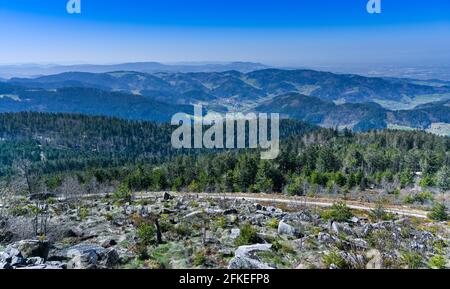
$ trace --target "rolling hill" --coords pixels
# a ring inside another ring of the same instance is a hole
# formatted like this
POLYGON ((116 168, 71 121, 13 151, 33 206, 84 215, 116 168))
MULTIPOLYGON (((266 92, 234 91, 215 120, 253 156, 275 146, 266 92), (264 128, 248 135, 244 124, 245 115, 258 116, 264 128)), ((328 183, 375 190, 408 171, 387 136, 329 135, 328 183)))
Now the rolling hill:
POLYGON ((214 104, 231 104, 230 107, 245 108, 248 101, 256 101, 292 92, 320 98, 338 103, 356 103, 375 102, 392 109, 392 103, 412 103, 419 98, 418 104, 439 100, 450 99, 450 86, 444 84, 439 86, 426 83, 408 82, 404 80, 365 77, 356 75, 347 75, 307 70, 293 70, 265 69, 246 73, 235 71, 188 73, 177 73, 163 72, 151 74, 139 72, 122 71, 105 73, 94 73, 72 72, 40 77, 32 79, 14 78, 8 81, 12 84, 25 85, 31 87, 54 88, 81 86, 89 86, 104 89, 125 91, 136 94, 147 95, 151 97, 168 95, 171 101, 177 99, 179 103, 196 102, 197 98, 188 97, 188 102, 184 94, 190 95, 198 93, 210 100, 216 98, 214 104))
POLYGON ((300 120, 327 127, 350 128, 357 131, 390 127, 419 129, 444 128, 450 123, 448 102, 450 98, 450 87, 446 82, 413 80, 389 78, 373 78, 354 75, 346 75, 308 70, 294 70, 265 69, 245 73, 237 71, 209 72, 168 72, 148 73, 128 71, 120 71, 104 73, 70 72, 33 78, 13 78, 0 84, 0 112, 32 111, 82 113, 92 115, 102 115, 133 119, 168 121, 175 112, 192 112, 191 104, 203 104, 207 110, 223 112, 234 111, 243 111, 278 112, 287 117, 300 120))
POLYGON ((320 99, 320 98, 308 96, 296 93, 289 93, 289 94, 278 96, 259 105, 255 110, 261 112, 275 112, 280 113, 283 117, 288 118, 301 120, 326 127, 348 128, 357 131, 366 131, 370 129, 382 129, 394 125, 398 127, 405 127, 421 129, 429 129, 435 123, 450 123, 450 101, 437 102, 419 106, 412 110, 390 111, 375 103, 350 103, 338 105, 333 102, 320 99))
POLYGON ((102 90, 95 88, 72 87, 53 89, 34 89, 8 85, 0 84, 0 112, 22 112, 27 111, 61 113, 80 113, 90 115, 98 115, 118 117, 126 119, 137 120, 150 120, 162 122, 168 122, 174 114, 180 112, 193 114, 193 106, 175 105, 176 104, 169 105, 146 97, 120 92, 115 92, 102 90))

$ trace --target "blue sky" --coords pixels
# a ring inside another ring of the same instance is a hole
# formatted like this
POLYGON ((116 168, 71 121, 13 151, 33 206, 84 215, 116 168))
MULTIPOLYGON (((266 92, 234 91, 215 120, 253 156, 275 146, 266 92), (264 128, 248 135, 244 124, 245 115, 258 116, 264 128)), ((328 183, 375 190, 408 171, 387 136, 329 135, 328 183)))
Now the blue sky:
POLYGON ((435 64, 450 63, 450 0, 382 0, 382 13, 378 15, 368 14, 365 9, 368 0, 209 0, 129 0, 125 1, 103 0, 81 0, 83 12, 79 15, 69 15, 65 8, 67 0, 0 0, 0 63, 115 63, 127 61, 159 61, 163 62, 200 61, 254 61, 282 65, 314 65, 354 63, 380 63, 435 64))

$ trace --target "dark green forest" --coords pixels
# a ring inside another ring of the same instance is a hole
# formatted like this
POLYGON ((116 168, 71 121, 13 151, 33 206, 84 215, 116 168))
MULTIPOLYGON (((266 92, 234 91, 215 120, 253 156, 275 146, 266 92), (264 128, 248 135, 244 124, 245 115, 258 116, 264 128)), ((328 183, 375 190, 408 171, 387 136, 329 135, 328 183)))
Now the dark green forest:
POLYGON ((67 177, 75 177, 81 189, 93 182, 114 184, 122 190, 169 190, 203 192, 282 192, 292 195, 302 195, 322 192, 347 194, 350 190, 383 189, 394 195, 399 189, 414 185, 416 177, 420 175, 420 185, 424 187, 435 187, 442 191, 449 190, 450 160, 450 139, 418 131, 402 131, 386 130, 357 133, 320 128, 296 121, 283 121, 281 127, 281 155, 274 161, 260 160, 259 150, 199 150, 176 150, 171 148, 170 136, 173 129, 170 125, 139 121, 130 121, 113 118, 68 114, 22 113, 0 113, 0 175, 6 183, 23 176, 23 163, 35 182, 45 186, 46 190, 57 190, 67 177))

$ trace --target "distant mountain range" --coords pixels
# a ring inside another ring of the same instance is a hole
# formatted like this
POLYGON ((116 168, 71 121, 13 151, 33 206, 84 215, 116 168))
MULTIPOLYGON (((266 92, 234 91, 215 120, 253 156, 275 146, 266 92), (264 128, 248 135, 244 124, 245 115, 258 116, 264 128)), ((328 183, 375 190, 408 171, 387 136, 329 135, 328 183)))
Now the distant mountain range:
POLYGON ((128 63, 105 65, 86 64, 76 65, 45 65, 35 64, 13 65, 0 65, 0 77, 8 78, 18 76, 25 77, 57 74, 67 72, 79 72, 102 73, 114 71, 132 71, 149 73, 162 72, 221 72, 231 70, 246 72, 268 68, 268 66, 259 63, 245 62, 216 63, 164 64, 157 62, 135 62, 133 63, 128 63))
POLYGON ((192 104, 202 104, 210 111, 243 111, 279 112, 285 117, 302 120, 328 127, 345 127, 360 131, 387 127, 429 129, 436 126, 445 128, 450 122, 450 87, 446 81, 425 81, 390 78, 372 78, 355 75, 337 74, 308 70, 263 69, 247 72, 234 70, 218 72, 162 72, 148 73, 129 71, 120 71, 103 73, 71 72, 32 78, 13 78, 0 84, 0 112, 13 111, 72 112, 96 115, 96 114, 133 119, 167 121, 174 112, 192 112, 192 104))
POLYGON ((393 104, 414 104, 414 106, 425 103, 450 99, 450 86, 444 82, 440 85, 434 85, 424 82, 410 81, 399 79, 372 78, 355 75, 336 74, 309 70, 293 70, 266 69, 245 73, 237 71, 188 73, 147 73, 123 71, 104 73, 71 72, 35 78, 12 78, 8 83, 25 86, 50 89, 66 87, 94 87, 106 90, 120 91, 147 96, 170 103, 189 104, 198 101, 209 101, 215 99, 214 104, 229 105, 228 109, 235 107, 241 109, 246 106, 247 102, 253 102, 292 92, 332 101, 338 104, 353 103, 376 102, 387 108, 393 108, 393 104))
POLYGON ((445 123, 450 124, 450 100, 422 105, 410 110, 391 111, 384 108, 378 104, 372 103, 350 103, 337 105, 333 102, 314 97, 293 93, 284 95, 278 96, 261 104, 255 108, 256 111, 263 112, 271 111, 280 113, 286 118, 299 119, 311 123, 326 127, 348 128, 357 131, 366 131, 370 129, 381 129, 391 126, 415 128, 425 130, 431 128, 434 123, 445 123))
POLYGON ((193 106, 162 103, 142 96, 118 92, 107 91, 94 88, 67 87, 53 90, 35 89, 0 84, 0 113, 5 112, 22 112, 26 111, 60 113, 78 113, 90 115, 98 115, 119 117, 124 119, 139 120, 149 120, 161 122, 168 122, 175 113, 181 112, 193 114, 193 106))

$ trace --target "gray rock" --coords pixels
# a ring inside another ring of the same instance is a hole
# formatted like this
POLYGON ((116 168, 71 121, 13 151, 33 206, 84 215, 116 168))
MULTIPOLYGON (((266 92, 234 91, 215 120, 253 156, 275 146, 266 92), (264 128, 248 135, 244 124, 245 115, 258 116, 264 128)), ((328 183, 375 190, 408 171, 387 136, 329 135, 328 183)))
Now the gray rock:
POLYGON ((84 269, 107 268, 112 268, 117 265, 120 261, 120 257, 117 251, 113 248, 105 249, 97 245, 91 244, 79 244, 68 249, 67 253, 67 257, 72 259, 68 262, 67 267, 69 269, 84 269))
POLYGON ((76 255, 68 262, 67 267, 69 269, 95 269, 97 265, 98 259, 98 257, 95 251, 90 251, 80 255, 76 255))
POLYGON ((108 269, 116 267, 120 262, 120 257, 118 253, 115 249, 111 248, 104 251, 99 254, 99 265, 104 268, 108 268, 108 269))
POLYGON ((125 210, 125 214, 128 215, 132 215, 134 212, 134 208, 131 206, 126 206, 125 210))
POLYGON ((262 211, 267 209, 263 206, 257 203, 254 204, 254 205, 257 211, 262 211))
POLYGON ((74 246, 73 246, 68 249, 66 254, 68 258, 72 258, 76 256, 80 256, 85 255, 90 253, 101 254, 105 249, 95 244, 79 244, 74 246))
POLYGON ((33 265, 21 268, 17 268, 17 269, 36 270, 57 270, 66 269, 66 265, 60 262, 50 262, 43 264, 33 265))
POLYGON ((231 228, 231 232, 229 237, 234 240, 235 239, 239 237, 240 235, 240 229, 236 228, 232 229, 231 228))
POLYGON ((299 230, 288 224, 283 221, 280 221, 278 227, 278 234, 283 235, 285 235, 293 237, 299 237, 300 235, 300 234, 299 230))
POLYGON ((3 269, 13 269, 13 267, 7 262, 0 262, 0 270, 3 269))
POLYGON ((342 252, 341 254, 344 259, 346 262, 349 268, 358 269, 363 269, 365 266, 365 260, 363 256, 354 253, 348 252, 342 252))
POLYGON ((355 217, 353 217, 350 219, 350 223, 351 222, 355 224, 359 222, 359 218, 355 217))
POLYGON ((16 256, 12 258, 10 264, 13 267, 20 267, 25 266, 27 262, 25 258, 18 256, 16 256))
POLYGON ((268 211, 274 213, 282 213, 284 212, 280 209, 272 206, 269 206, 265 209, 268 211))
POLYGON ((48 242, 46 241, 30 240, 23 240, 18 243, 17 248, 20 252, 23 258, 40 257, 44 259, 47 259, 49 253, 50 247, 48 242))
POLYGON ((252 269, 257 270, 276 269, 272 267, 257 260, 248 258, 246 257, 235 257, 229 261, 228 269, 252 269))
POLYGON ((255 244, 257 245, 243 246, 239 247, 235 252, 235 257, 230 260, 228 267, 228 269, 274 269, 274 268, 258 260, 258 259, 255 255, 256 252, 270 251, 272 246, 271 244, 255 244))
POLYGON ((224 215, 234 215, 238 214, 238 211, 237 210, 233 208, 234 209, 229 209, 224 211, 224 215))
MULTIPOLYGON (((261 225, 262 223, 266 218, 266 214, 256 213, 258 214, 256 214, 252 217, 251 218, 251 223, 261 225)), ((268 213, 266 212, 262 211, 264 212, 262 213, 268 213)))
POLYGON ((369 261, 366 265, 366 269, 382 269, 383 265, 382 266, 383 262, 382 254, 378 250, 374 249, 371 250, 366 253, 366 258, 370 260, 369 261))
POLYGON ((0 255, 0 262, 7 262, 9 263, 11 261, 11 257, 5 252, 1 252, 0 255))
POLYGON ((271 244, 253 244, 255 245, 250 245, 242 246, 238 247, 238 248, 235 252, 235 256, 243 257, 254 256, 252 255, 256 252, 266 251, 270 251, 272 246, 271 244))
POLYGON ((68 229, 64 232, 64 236, 67 237, 78 237, 78 238, 83 236, 84 234, 81 228, 77 227, 73 227, 68 229))
POLYGON ((117 241, 115 239, 111 238, 105 238, 101 240, 100 239, 100 243, 103 248, 109 248, 113 246, 117 245, 117 241))
POLYGON ((231 249, 227 248, 223 248, 219 250, 218 253, 225 257, 229 257, 233 256, 233 251, 231 249))
POLYGON ((41 265, 45 263, 45 260, 43 258, 39 257, 32 257, 27 259, 27 264, 30 265, 41 265))
POLYGON ((18 256, 22 256, 20 251, 15 247, 16 244, 12 245, 9 245, 3 253, 5 257, 3 258, 8 259, 18 256))
POLYGON ((328 244, 333 244, 339 241, 338 239, 331 235, 327 233, 320 232, 317 238, 319 242, 325 244, 330 245, 328 244))
POLYGON ((343 223, 333 222, 331 226, 331 231, 338 235, 342 233, 343 233, 347 235, 353 235, 354 233, 352 229, 348 226, 348 224, 343 223))
POLYGON ((359 235, 362 237, 367 237, 373 230, 373 228, 371 224, 365 224, 360 230, 359 235))
POLYGON ((360 239, 358 238, 353 240, 353 245, 358 249, 367 249, 369 246, 367 242, 363 239, 360 239))
POLYGON ((173 199, 173 198, 169 193, 165 192, 163 196, 163 199, 166 201, 173 199))

